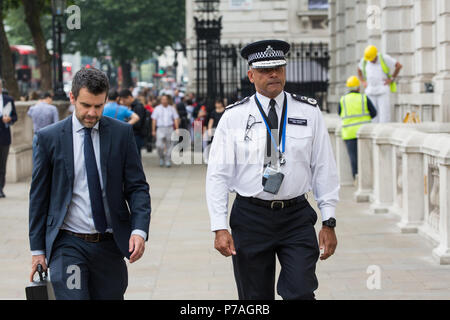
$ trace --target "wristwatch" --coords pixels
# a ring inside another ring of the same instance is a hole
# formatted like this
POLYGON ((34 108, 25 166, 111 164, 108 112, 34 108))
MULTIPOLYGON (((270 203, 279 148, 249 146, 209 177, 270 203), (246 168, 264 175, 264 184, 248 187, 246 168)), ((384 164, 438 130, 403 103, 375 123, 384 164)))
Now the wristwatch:
POLYGON ((327 220, 322 222, 322 225, 330 228, 335 228, 336 226, 336 219, 334 218, 330 218, 327 220))

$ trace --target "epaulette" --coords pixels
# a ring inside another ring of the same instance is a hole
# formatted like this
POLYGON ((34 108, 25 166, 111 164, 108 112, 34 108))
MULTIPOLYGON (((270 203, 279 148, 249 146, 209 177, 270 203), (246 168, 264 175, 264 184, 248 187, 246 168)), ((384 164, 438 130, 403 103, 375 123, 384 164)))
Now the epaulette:
POLYGON ((234 103, 235 104, 232 104, 226 107, 225 109, 228 110, 236 106, 246 103, 248 100, 249 102, 250 96, 248 96, 243 99, 234 103))
POLYGON ((306 103, 312 105, 310 106, 317 107, 318 105, 318 103, 315 99, 304 96, 299 96, 295 94, 291 93, 292 98, 300 102, 306 103))

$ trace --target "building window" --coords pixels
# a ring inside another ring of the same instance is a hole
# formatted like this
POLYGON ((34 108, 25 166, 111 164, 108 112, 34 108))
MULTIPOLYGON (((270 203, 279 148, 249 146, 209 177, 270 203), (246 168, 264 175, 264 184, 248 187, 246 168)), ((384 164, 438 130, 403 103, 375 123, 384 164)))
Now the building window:
POLYGON ((328 0, 309 0, 308 3, 308 9, 311 10, 328 10, 329 4, 328 5, 328 0))

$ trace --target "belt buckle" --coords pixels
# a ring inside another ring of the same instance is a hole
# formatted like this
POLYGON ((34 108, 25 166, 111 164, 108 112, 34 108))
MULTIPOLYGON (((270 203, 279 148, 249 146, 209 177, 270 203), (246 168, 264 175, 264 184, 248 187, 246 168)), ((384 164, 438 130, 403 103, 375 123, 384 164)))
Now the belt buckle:
POLYGON ((274 200, 276 201, 272 201, 270 206, 272 210, 273 208, 274 210, 274 205, 277 203, 281 204, 281 208, 279 209, 283 209, 285 205, 284 202, 285 201, 274 200))

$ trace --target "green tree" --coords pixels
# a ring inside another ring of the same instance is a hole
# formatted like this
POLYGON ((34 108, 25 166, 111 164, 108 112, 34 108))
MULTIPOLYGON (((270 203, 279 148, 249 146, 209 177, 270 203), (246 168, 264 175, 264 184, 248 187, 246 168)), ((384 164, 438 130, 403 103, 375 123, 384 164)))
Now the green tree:
POLYGON ((52 89, 52 57, 49 53, 46 46, 46 40, 40 20, 42 14, 51 12, 51 0, 21 0, 23 6, 25 17, 25 21, 31 33, 39 65, 41 77, 41 81, 40 86, 43 91, 48 91, 52 89))
POLYGON ((4 23, 4 18, 9 10, 10 10, 18 5, 17 1, 11 0, 0 0, 0 71, 0 75, 3 80, 4 78, 4 87, 8 90, 10 95, 17 99, 19 98, 19 90, 17 82, 15 75, 15 70, 12 58, 12 54, 7 36, 6 35, 4 23))
POLYGON ((106 55, 111 55, 114 61, 122 67, 123 81, 124 88, 132 85, 131 72, 131 65, 133 61, 139 63, 150 57, 155 53, 161 53, 165 47, 173 44, 178 41, 182 41, 185 37, 184 27, 185 23, 185 0, 129 0, 125 1, 107 0, 93 0, 85 1, 79 0, 73 2, 81 8, 81 29, 67 30, 66 48, 71 52, 79 51, 83 54, 95 57, 100 57, 106 55))

